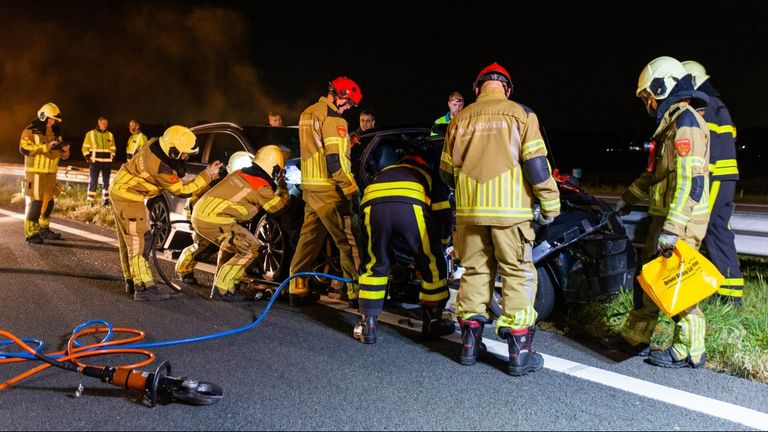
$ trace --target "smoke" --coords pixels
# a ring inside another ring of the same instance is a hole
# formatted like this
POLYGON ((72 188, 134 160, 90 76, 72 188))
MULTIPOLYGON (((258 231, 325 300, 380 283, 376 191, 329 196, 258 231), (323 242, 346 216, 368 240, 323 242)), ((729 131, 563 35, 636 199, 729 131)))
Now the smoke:
POLYGON ((110 119, 110 128, 115 134, 119 146, 127 137, 127 122, 135 117, 145 125, 194 124, 200 121, 232 121, 244 124, 266 124, 266 112, 273 110, 281 112, 287 124, 294 123, 308 99, 287 103, 268 90, 259 73, 249 62, 251 29, 247 20, 237 12, 217 7, 174 8, 159 6, 113 3, 109 12, 85 6, 43 15, 29 6, 6 7, 1 27, 4 35, 0 40, 0 137, 0 157, 18 162, 18 141, 21 131, 36 115, 37 110, 46 102, 55 102, 62 109, 64 137, 78 147, 86 131, 95 127, 97 117, 103 115, 110 119))

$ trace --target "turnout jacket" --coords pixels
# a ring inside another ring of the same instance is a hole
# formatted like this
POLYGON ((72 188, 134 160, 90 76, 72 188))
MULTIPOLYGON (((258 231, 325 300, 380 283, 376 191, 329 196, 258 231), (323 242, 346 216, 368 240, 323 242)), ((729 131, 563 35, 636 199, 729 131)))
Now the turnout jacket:
POLYGON ((191 197, 212 180, 205 169, 189 183, 183 183, 180 178, 184 176, 186 172, 183 160, 176 160, 169 158, 162 150, 156 137, 152 139, 136 153, 132 159, 122 165, 113 182, 110 191, 123 198, 134 201, 141 201, 152 198, 160 194, 164 189, 172 194, 184 198, 191 197))
POLYGON ((97 128, 86 133, 82 147, 82 153, 86 160, 92 157, 94 162, 112 162, 116 151, 114 136, 110 131, 102 131, 97 128))
POLYGON ((305 109, 301 114, 299 122, 300 153, 301 161, 301 187, 303 191, 318 192, 337 191, 348 198, 359 190, 351 173, 350 153, 351 149, 349 136, 347 132, 347 124, 332 101, 326 97, 320 97, 318 102, 305 109))
POLYGON ((697 90, 704 92, 709 98, 709 104, 703 112, 703 117, 710 132, 710 154, 709 161, 710 179, 723 181, 728 180, 739 180, 739 175, 736 157, 736 142, 737 132, 727 108, 721 99, 718 91, 706 80, 697 90))
POLYGON ((35 120, 25 128, 21 135, 19 147, 20 153, 24 155, 25 172, 30 173, 57 173, 59 160, 65 160, 69 158, 70 154, 69 150, 65 151, 60 149, 49 149, 47 144, 53 141, 57 141, 61 143, 62 139, 58 123, 54 123, 53 127, 48 127, 45 121, 35 120))
POLYGON ((256 164, 250 166, 230 174, 202 195, 193 208, 192 217, 197 219, 216 224, 227 224, 243 222, 252 219, 262 208, 269 213, 275 213, 287 206, 290 198, 285 183, 278 188, 269 175, 256 164))
POLYGON ((631 205, 648 198, 650 215, 665 218, 663 230, 679 235, 683 233, 689 221, 697 223, 706 223, 709 217, 708 200, 709 187, 708 166, 710 153, 709 130, 704 120, 691 104, 706 106, 707 96, 692 90, 676 93, 675 89, 685 83, 682 79, 667 99, 663 102, 658 111, 658 126, 652 138, 657 144, 655 168, 651 171, 646 171, 634 181, 622 198, 631 205))
POLYGON ((542 212, 545 216, 554 217, 560 214, 559 192, 548 163, 546 147, 539 130, 539 124, 536 114, 523 105, 507 99, 502 89, 491 88, 480 94, 476 102, 468 106, 452 119, 448 127, 441 157, 441 176, 448 185, 455 187, 456 211, 457 224, 510 226, 533 218, 532 210, 534 198, 540 200, 542 212))

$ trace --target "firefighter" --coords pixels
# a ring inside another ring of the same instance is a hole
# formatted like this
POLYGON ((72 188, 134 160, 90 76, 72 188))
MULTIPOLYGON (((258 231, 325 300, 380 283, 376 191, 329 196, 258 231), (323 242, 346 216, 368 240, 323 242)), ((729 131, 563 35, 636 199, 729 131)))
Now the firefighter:
MULTIPOLYGON (((197 284, 197 280, 194 276, 194 269, 197 263, 196 257, 213 244, 193 230, 193 244, 184 249, 181 253, 175 266, 175 270, 183 283, 190 284, 197 284)), ((202 188, 189 198, 184 209, 186 218, 191 224, 191 219, 194 206, 205 193, 211 188, 223 180, 228 174, 252 165, 254 157, 252 154, 246 151, 237 151, 231 156, 227 165, 220 170, 218 178, 210 182, 207 186, 202 188)))
POLYGON ((440 179, 433 180, 429 168, 423 158, 408 149, 400 162, 385 168, 379 173, 372 184, 366 187, 361 203, 368 241, 362 273, 359 279, 359 310, 363 317, 355 329, 354 335, 366 344, 376 343, 377 316, 382 312, 390 268, 389 251, 394 238, 400 238, 407 244, 415 259, 415 265, 421 276, 420 302, 422 309, 422 335, 426 338, 451 334, 455 330, 452 321, 442 318, 443 311, 449 297, 446 281, 447 265, 443 254, 442 241, 450 232, 452 213, 447 189, 440 179))
POLYGON ((735 236, 729 225, 729 221, 733 213, 736 184, 739 178, 736 156, 736 129, 732 121, 730 113, 720 97, 719 93, 711 83, 704 67, 696 61, 684 61, 682 63, 688 73, 692 74, 695 88, 709 96, 709 104, 702 114, 710 132, 710 151, 709 168, 710 192, 709 196, 710 218, 703 244, 711 260, 726 278, 717 291, 719 298, 741 308, 744 282, 734 242, 735 236))
POLYGON ((168 128, 159 139, 153 138, 135 154, 131 160, 122 165, 108 194, 113 207, 120 252, 122 269, 126 284, 126 291, 133 294, 136 301, 166 300, 169 294, 160 292, 157 288, 147 261, 151 248, 151 234, 148 229, 145 201, 159 195, 163 190, 180 197, 190 197, 218 176, 221 163, 215 160, 190 182, 185 184, 179 179, 186 174, 185 161, 189 155, 199 152, 194 133, 184 126, 175 125, 168 128))
POLYGON ((509 354, 508 373, 516 377, 543 368, 543 357, 532 350, 532 341, 537 314, 534 305, 537 287, 537 273, 532 260, 532 248, 534 239, 533 214, 534 198, 542 205, 536 221, 542 225, 550 224, 560 212, 559 192, 547 159, 547 150, 541 134, 536 114, 524 105, 508 100, 512 90, 510 75, 501 65, 493 63, 480 71, 473 86, 478 99, 452 119, 447 130, 441 161, 441 175, 446 183, 455 188, 456 212, 456 230, 454 241, 465 268, 457 298, 457 307, 463 342, 460 363, 473 366, 483 350, 482 335, 484 324, 489 321, 489 306, 492 296, 497 269, 501 276, 503 314, 497 320, 496 333, 508 341, 509 354))
MULTIPOLYGON (((194 206, 192 213, 192 225, 197 236, 219 246, 216 273, 211 293, 211 299, 233 302, 243 301, 247 297, 242 293, 235 293, 235 289, 243 277, 246 269, 259 255, 260 242, 249 230, 239 224, 251 220, 262 208, 269 213, 276 213, 285 207, 289 201, 287 186, 282 174, 285 166, 283 154, 277 145, 267 145, 258 151, 249 166, 233 172, 203 195, 194 206)), ((194 250, 194 244, 182 252, 179 263, 183 263, 194 250)), ((195 268, 182 266, 176 270, 182 272, 191 272, 195 268)))
POLYGON ((108 193, 112 163, 116 150, 115 141, 112 132, 108 131, 108 119, 102 116, 97 119, 97 128, 93 129, 86 133, 82 147, 82 152, 84 157, 89 163, 89 184, 87 196, 87 201, 89 205, 94 205, 96 200, 96 191, 100 174, 102 178, 102 205, 109 205, 108 193))
POLYGON ((141 132, 141 125, 137 120, 133 119, 129 123, 129 132, 132 134, 128 140, 126 150, 126 160, 130 160, 133 156, 139 149, 145 145, 148 139, 146 135, 141 132))
MULTIPOLYGON (((359 86, 352 80, 346 77, 338 77, 329 83, 328 94, 302 112, 299 123, 301 170, 301 186, 305 209, 304 219, 295 253, 290 264, 290 274, 310 271, 329 233, 339 251, 343 277, 356 282, 348 284, 346 293, 351 307, 356 309, 358 296, 356 283, 360 261, 359 253, 353 225, 352 208, 359 199, 358 188, 351 172, 350 145, 347 123, 341 115, 344 111, 359 104, 363 96, 359 86)), ((290 304, 295 306, 311 304, 318 300, 319 294, 310 292, 307 278, 297 278, 290 279, 289 292, 290 304)))
POLYGON ((50 229, 50 218, 54 205, 54 195, 59 159, 68 160, 70 153, 70 145, 62 143, 60 124, 62 117, 60 110, 54 103, 47 103, 38 110, 37 117, 22 133, 20 143, 20 152, 24 155, 25 165, 25 176, 23 187, 26 201, 25 216, 25 235, 27 243, 42 244, 44 239, 55 240, 61 238, 61 234, 50 229))
MULTIPOLYGON (((651 61, 640 73, 636 94, 643 102, 649 115, 656 120, 656 129, 652 138, 657 147, 646 171, 635 180, 614 207, 621 214, 628 214, 630 207, 644 199, 649 199, 650 226, 641 254, 641 262, 646 263, 661 253, 667 255, 671 253, 677 241, 683 241, 698 249, 706 232, 709 215, 708 194, 709 131, 705 121, 695 110, 707 106, 708 96, 695 90, 691 76, 679 61, 670 57, 660 57, 651 61)), ((634 282, 635 304, 619 335, 609 339, 615 348, 634 355, 648 356, 648 362, 657 366, 674 368, 689 367, 696 368, 704 366, 706 357, 704 342, 705 318, 697 304, 672 319, 676 322, 672 345, 666 350, 650 351, 650 341, 659 317, 659 308, 644 292, 635 278, 634 282)), ((637 265, 638 274, 643 265, 637 265)))

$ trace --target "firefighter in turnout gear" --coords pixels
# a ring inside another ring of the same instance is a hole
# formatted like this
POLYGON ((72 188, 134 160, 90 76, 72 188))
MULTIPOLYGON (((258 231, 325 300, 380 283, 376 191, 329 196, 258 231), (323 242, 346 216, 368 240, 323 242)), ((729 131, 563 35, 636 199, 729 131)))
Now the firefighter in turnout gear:
POLYGON ((681 62, 688 72, 692 74, 695 89, 709 95, 709 104, 702 114, 710 132, 710 152, 709 165, 710 193, 709 197, 710 217, 706 235, 702 241, 708 256, 725 278, 718 290, 718 294, 721 299, 729 301, 737 307, 741 307, 744 282, 734 242, 735 236, 729 224, 734 208, 734 201, 736 186, 739 176, 736 157, 736 130, 728 110, 717 91, 711 83, 704 67, 694 60, 681 62))
POLYGON ((420 302, 422 309, 422 335, 426 337, 441 336, 453 333, 454 327, 452 320, 441 318, 449 296, 446 280, 447 267, 443 253, 442 240, 449 236, 452 212, 446 187, 439 178, 434 180, 426 163, 419 155, 406 153, 399 163, 386 167, 380 172, 372 184, 366 187, 361 203, 368 240, 362 273, 359 279, 359 308, 362 318, 354 333, 357 338, 368 345, 376 342, 377 317, 382 312, 388 281, 390 266, 389 251, 394 239, 399 238, 407 244, 415 259, 415 265, 421 276, 420 302))
POLYGON ((541 202, 538 224, 550 224, 560 212, 559 192, 548 163, 546 146, 541 134, 536 114, 523 105, 508 99, 512 91, 512 83, 508 72, 501 65, 494 63, 480 71, 474 85, 477 100, 459 113, 448 126, 441 161, 441 175, 446 183, 455 188, 456 212, 456 230, 454 242, 466 271, 462 276, 456 304, 464 343, 459 362, 465 365, 474 365, 483 350, 482 335, 484 324, 489 321, 489 308, 497 271, 501 275, 503 315, 497 319, 496 333, 508 341, 509 356, 508 373, 517 376, 542 369, 543 357, 532 350, 532 340, 537 313, 534 308, 537 286, 537 272, 532 261, 532 248, 534 239, 533 214, 534 198, 541 202))
POLYGON ((137 120, 133 119, 129 123, 129 130, 131 134, 130 138, 128 140, 126 148, 126 160, 130 160, 137 151, 147 143, 148 139, 146 135, 142 133, 140 129, 141 127, 140 123, 137 120))
MULTIPOLYGON (((219 172, 219 178, 211 181, 207 186, 202 188, 189 198, 184 209, 186 218, 191 223, 192 214, 194 206, 207 191, 227 177, 228 174, 244 168, 249 167, 253 164, 254 155, 246 151, 236 151, 230 158, 226 167, 222 167, 219 172)), ((190 284, 197 284, 197 280, 194 276, 194 269, 197 263, 196 257, 214 243, 201 236, 196 232, 193 231, 193 244, 183 250, 175 266, 175 270, 183 283, 190 284)))
POLYGON ((59 108, 54 103, 47 103, 38 110, 38 118, 31 123, 21 134, 20 151, 24 156, 25 166, 25 176, 23 186, 23 194, 26 200, 25 217, 25 237, 28 242, 38 244, 43 243, 44 239, 60 239, 62 235, 51 230, 49 226, 54 204, 54 195, 59 159, 65 160, 69 158, 70 153, 68 144, 62 144, 60 125, 62 118, 59 108))
POLYGON ((160 292, 157 288, 147 261, 151 248, 151 234, 148 228, 148 217, 145 201, 161 194, 163 190, 180 197, 190 197, 218 176, 221 164, 218 160, 211 164, 189 183, 184 183, 180 180, 186 174, 185 161, 188 156, 199 151, 194 133, 185 127, 176 125, 168 128, 159 139, 153 138, 135 154, 131 160, 122 165, 109 192, 109 196, 114 212, 123 273, 126 283, 126 292, 134 294, 134 300, 142 301, 165 300, 169 294, 160 292))
POLYGON ((235 293, 236 288, 243 278, 247 267, 258 257, 261 244, 252 232, 239 224, 249 221, 262 209, 270 213, 275 213, 286 207, 289 201, 287 186, 282 174, 285 164, 283 154, 278 146, 268 145, 260 149, 249 166, 233 172, 202 195, 193 208, 191 221, 196 234, 196 242, 184 250, 179 258, 176 269, 180 273, 191 273, 194 269, 194 253, 201 249, 197 239, 201 239, 208 244, 212 243, 219 246, 217 269, 210 298, 232 302, 246 300, 244 293, 235 293))
MULTIPOLYGON (((358 85, 347 77, 338 77, 329 83, 329 93, 302 112, 299 121, 302 196, 305 203, 304 219, 295 253, 290 264, 290 274, 310 271, 329 233, 339 251, 343 277, 355 281, 357 280, 360 258, 353 225, 352 208, 359 197, 359 192, 351 171, 350 153, 351 149, 347 123, 340 114, 359 103, 363 95, 358 85)), ((290 303, 294 306, 315 303, 320 295, 310 292, 307 278, 297 278, 290 279, 289 292, 290 303)), ((356 283, 347 284, 347 297, 356 309, 358 296, 356 283)))
POLYGON ((109 205, 108 193, 112 164, 116 151, 115 141, 112 132, 108 131, 108 119, 104 117, 99 117, 97 123, 98 127, 86 133, 82 147, 82 151, 84 158, 90 163, 89 172, 89 184, 87 196, 87 201, 91 206, 95 203, 97 195, 96 191, 98 182, 99 175, 102 179, 102 205, 109 205))
MULTIPOLYGON (((652 138, 657 148, 645 172, 634 181, 616 205, 616 211, 626 214, 632 206, 644 199, 648 200, 651 223, 641 254, 641 264, 637 268, 638 274, 644 264, 659 255, 671 253, 677 241, 683 241, 698 249, 706 232, 709 215, 708 195, 710 136, 706 123, 695 109, 707 106, 708 96, 695 90, 691 76, 679 61, 670 57, 659 57, 650 62, 641 72, 636 93, 656 122, 657 128, 652 138)), ((672 346, 662 351, 649 351, 650 341, 659 317, 659 308, 642 290, 634 278, 635 308, 630 313, 619 335, 607 340, 616 348, 631 354, 648 356, 648 362, 654 365, 673 368, 686 367, 698 368, 705 364, 705 317, 697 305, 672 318, 676 323, 672 346)))

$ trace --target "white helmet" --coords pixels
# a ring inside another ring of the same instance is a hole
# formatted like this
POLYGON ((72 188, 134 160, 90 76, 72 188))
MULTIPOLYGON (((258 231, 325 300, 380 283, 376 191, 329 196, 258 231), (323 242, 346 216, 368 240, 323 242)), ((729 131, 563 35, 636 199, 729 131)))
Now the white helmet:
POLYGON ((227 165, 226 169, 228 173, 232 173, 236 171, 247 167, 251 165, 254 157, 254 155, 246 151, 237 151, 230 157, 227 165))
POLYGON ((691 74, 693 78, 694 88, 698 89, 700 85, 704 83, 704 82, 711 77, 708 75, 704 66, 697 62, 692 60, 684 61, 683 60, 682 64, 687 72, 691 74))
POLYGON ((680 62, 672 57, 663 56, 655 59, 646 65, 639 76, 636 96, 640 97, 647 96, 651 96, 658 100, 666 98, 679 80, 689 73, 686 70, 680 62))

